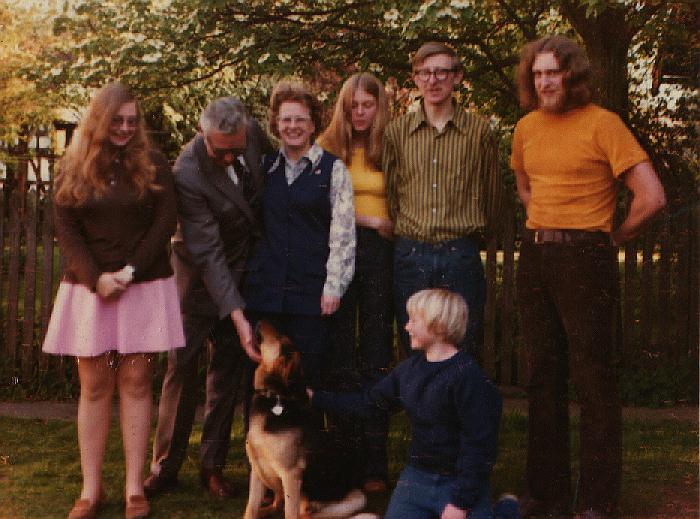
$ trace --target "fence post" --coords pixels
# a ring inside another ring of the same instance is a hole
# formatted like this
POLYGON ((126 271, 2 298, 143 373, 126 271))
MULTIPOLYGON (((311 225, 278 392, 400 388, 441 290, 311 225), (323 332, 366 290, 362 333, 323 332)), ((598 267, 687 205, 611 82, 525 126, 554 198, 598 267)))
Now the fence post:
MULTIPOLYGON (((42 269, 41 282, 42 283, 40 313, 41 325, 39 343, 42 344, 47 330, 52 308, 53 292, 54 245, 53 224, 52 195, 52 183, 49 182, 41 204, 42 212, 42 269)), ((49 363, 49 355, 40 355, 39 359, 39 368, 40 372, 47 372, 49 363)))
POLYGON ((514 384, 513 373, 515 334, 514 319, 514 258, 515 236, 515 223, 512 211, 508 211, 503 236, 503 264, 501 290, 502 298, 501 315, 500 358, 501 384, 514 384))
POLYGON ((22 207, 21 200, 22 194, 19 189, 15 188, 10 195, 9 206, 10 213, 9 238, 9 248, 8 297, 8 310, 6 326, 5 344, 11 371, 15 372, 17 365, 17 344, 20 274, 21 236, 22 207))
POLYGON ((25 217, 24 221, 25 241, 24 286, 23 323, 21 346, 21 370, 22 380, 26 383, 31 380, 35 362, 34 341, 34 330, 36 295, 36 274, 37 244, 36 234, 37 196, 36 190, 29 190, 26 195, 25 217))
POLYGON ((483 359, 485 372, 491 377, 495 379, 496 375, 495 363, 496 357, 496 311, 497 305, 496 274, 496 257, 498 241, 498 236, 493 236, 489 241, 487 247, 486 267, 485 271, 486 279, 486 305, 484 311, 484 346, 483 359))

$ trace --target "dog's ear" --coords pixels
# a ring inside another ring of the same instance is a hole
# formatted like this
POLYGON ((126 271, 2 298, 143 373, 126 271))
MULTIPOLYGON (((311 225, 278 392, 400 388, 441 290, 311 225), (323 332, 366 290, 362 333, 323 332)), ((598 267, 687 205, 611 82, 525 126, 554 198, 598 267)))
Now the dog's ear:
POLYGON ((287 344, 283 344, 280 358, 284 360, 283 364, 279 373, 283 380, 285 385, 288 386, 292 383, 297 382, 301 377, 302 368, 301 363, 301 353, 292 347, 284 347, 287 346, 291 346, 291 342, 287 344))

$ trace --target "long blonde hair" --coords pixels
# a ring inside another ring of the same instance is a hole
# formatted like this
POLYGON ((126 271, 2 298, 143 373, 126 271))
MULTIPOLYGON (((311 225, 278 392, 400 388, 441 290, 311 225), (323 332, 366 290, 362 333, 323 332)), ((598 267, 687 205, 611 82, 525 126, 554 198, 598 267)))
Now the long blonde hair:
POLYGON ((331 120, 327 128, 319 138, 319 144, 325 149, 337 156, 347 165, 351 164, 353 132, 351 115, 353 95, 359 88, 376 98, 377 110, 371 127, 366 155, 368 163, 377 168, 381 169, 382 139, 384 129, 389 120, 388 100, 383 85, 372 73, 362 72, 353 75, 345 81, 338 95, 331 120))
POLYGON ((55 182, 55 192, 54 199, 58 204, 68 206, 80 206, 91 198, 99 198, 105 194, 109 181, 107 176, 114 151, 110 149, 109 128, 113 117, 125 103, 135 102, 137 111, 137 126, 134 135, 125 146, 123 161, 127 180, 135 189, 140 197, 148 190, 158 190, 154 185, 155 177, 155 167, 149 157, 150 147, 142 114, 136 98, 127 87, 116 81, 104 86, 94 95, 83 118, 80 123, 72 140, 59 164, 55 182))

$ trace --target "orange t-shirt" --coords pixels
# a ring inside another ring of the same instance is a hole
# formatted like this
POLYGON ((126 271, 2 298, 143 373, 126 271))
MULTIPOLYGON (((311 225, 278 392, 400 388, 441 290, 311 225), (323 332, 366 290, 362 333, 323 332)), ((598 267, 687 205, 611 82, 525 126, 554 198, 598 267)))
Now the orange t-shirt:
POLYGON ((528 207, 526 226, 533 229, 554 228, 611 231, 619 176, 633 166, 650 159, 618 115, 593 104, 589 104, 560 114, 552 114, 539 110, 531 112, 518 122, 514 131, 510 164, 513 169, 527 174, 532 195, 528 207))

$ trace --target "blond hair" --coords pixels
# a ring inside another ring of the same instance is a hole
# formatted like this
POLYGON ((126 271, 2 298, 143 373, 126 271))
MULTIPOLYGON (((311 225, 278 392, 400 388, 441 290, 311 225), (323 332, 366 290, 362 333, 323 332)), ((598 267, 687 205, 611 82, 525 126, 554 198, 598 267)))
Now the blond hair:
POLYGON ((88 107, 64 156, 59 163, 56 177, 54 199, 58 204, 66 206, 80 206, 90 198, 99 198, 105 194, 108 184, 108 175, 114 151, 110 147, 109 132, 111 120, 124 104, 135 102, 137 113, 137 124, 134 135, 124 147, 123 161, 125 172, 125 178, 135 189, 140 198, 148 190, 159 190, 154 184, 156 176, 155 168, 149 156, 150 147, 142 114, 138 103, 132 92, 125 86, 115 81, 104 86, 95 94, 88 107))
POLYGON ((431 332, 448 342, 455 345, 460 344, 466 333, 468 318, 468 310, 466 302, 462 296, 454 292, 444 289, 425 289, 413 294, 407 301, 407 311, 410 316, 415 316, 423 320, 431 332))
POLYGON ((351 113, 354 94, 358 90, 363 90, 375 98, 377 105, 376 113, 370 129, 368 144, 365 155, 368 163, 378 169, 381 169, 382 140, 384 129, 389 119, 389 112, 387 96, 383 85, 372 73, 362 72, 351 75, 344 83, 338 95, 331 120, 327 128, 318 139, 319 144, 325 149, 337 156, 347 165, 351 165, 353 132, 351 113))

